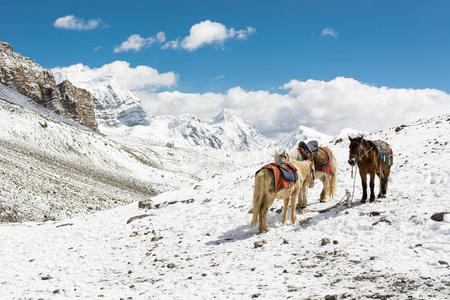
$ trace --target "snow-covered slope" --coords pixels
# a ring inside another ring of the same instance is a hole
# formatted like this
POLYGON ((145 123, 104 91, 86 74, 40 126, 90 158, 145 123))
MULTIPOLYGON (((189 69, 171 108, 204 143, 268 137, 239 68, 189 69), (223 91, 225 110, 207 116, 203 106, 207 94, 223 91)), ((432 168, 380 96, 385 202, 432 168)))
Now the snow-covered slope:
POLYGON ((134 94, 124 87, 110 74, 100 74, 88 71, 87 67, 81 64, 77 64, 67 68, 56 68, 52 69, 56 82, 59 83, 66 79, 78 86, 88 90, 91 94, 95 105, 96 117, 102 132, 102 127, 114 127, 125 126, 146 125, 148 124, 146 112, 143 109, 140 100, 134 94))
POLYGON ((175 145, 194 146, 202 146, 229 151, 246 151, 262 149, 270 146, 270 141, 259 133, 254 127, 240 117, 235 111, 227 109, 222 109, 212 120, 204 121, 193 115, 165 116, 155 116, 151 118, 149 126, 137 126, 130 128, 104 129, 104 132, 110 135, 117 135, 139 137, 149 139, 154 143, 165 144, 173 141, 175 145))
POLYGON ((0 83, 0 99, 8 102, 25 108, 35 112, 38 114, 49 117, 82 130, 90 130, 90 129, 72 120, 70 120, 36 103, 36 102, 12 89, 11 89, 0 83))
POLYGON ((217 167, 232 168, 233 158, 213 149, 195 149, 179 147, 171 150, 163 145, 151 145, 142 140, 122 137, 118 139, 107 137, 62 117, 35 103, 26 97, 0 84, 0 163, 2 187, 0 197, 0 220, 36 220, 62 218, 101 209, 109 208, 122 204, 145 199, 159 192, 176 189, 196 183, 200 179, 211 176, 217 167), (1 213, 8 211, 8 217, 1 213))
POLYGON ((291 149, 297 146, 299 141, 305 141, 305 142, 313 140, 317 140, 321 146, 331 141, 332 137, 328 135, 319 132, 311 128, 301 125, 295 130, 295 131, 287 135, 283 138, 276 145, 277 147, 287 149, 291 149))
MULTIPOLYGON (((358 177, 353 207, 338 206, 321 214, 320 209, 333 207, 353 187, 348 164, 348 140, 331 146, 338 158, 339 170, 336 198, 328 203, 317 203, 322 184, 318 184, 308 193, 309 205, 298 217, 299 223, 282 225, 278 209, 282 207, 282 201, 275 201, 269 213, 269 233, 260 235, 250 225, 254 172, 263 164, 272 160, 266 152, 243 152, 230 155, 234 163, 234 171, 226 163, 214 165, 216 173, 191 186, 166 192, 152 198, 153 209, 137 209, 137 203, 84 217, 55 222, 1 225, 0 233, 4 242, 0 247, 0 263, 4 271, 0 273, 0 287, 5 298, 69 298, 80 297, 180 299, 288 299, 323 299, 327 295, 337 295, 337 299, 448 299, 450 288, 449 268, 450 258, 450 214, 445 215, 440 223, 429 218, 435 212, 449 211, 450 175, 450 114, 429 120, 420 120, 396 132, 393 127, 370 134, 367 138, 388 140, 394 151, 394 162, 387 198, 360 205, 358 198, 362 195, 358 177), (263 246, 255 249, 254 242, 264 240, 263 246), (321 245, 322 238, 331 239, 329 244, 321 245), (130 220, 134 215, 142 218, 130 220)), ((206 163, 222 161, 198 155, 195 160, 206 163)), ((158 153, 177 150, 160 148, 158 153)))

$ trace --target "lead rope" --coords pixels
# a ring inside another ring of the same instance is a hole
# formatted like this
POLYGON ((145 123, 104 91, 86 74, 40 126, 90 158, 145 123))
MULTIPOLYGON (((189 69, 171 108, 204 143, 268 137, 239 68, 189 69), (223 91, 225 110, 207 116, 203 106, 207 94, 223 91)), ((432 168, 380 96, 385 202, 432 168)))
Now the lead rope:
MULTIPOLYGON (((352 206, 352 202, 354 197, 355 186, 356 182, 356 176, 357 168, 358 168, 356 163, 355 169, 355 173, 353 176, 353 165, 351 171, 351 176, 353 179, 353 186, 352 190, 351 197, 347 197, 348 202, 347 203, 347 207, 351 207, 352 206)), ((350 196, 349 194, 348 196, 350 196)))

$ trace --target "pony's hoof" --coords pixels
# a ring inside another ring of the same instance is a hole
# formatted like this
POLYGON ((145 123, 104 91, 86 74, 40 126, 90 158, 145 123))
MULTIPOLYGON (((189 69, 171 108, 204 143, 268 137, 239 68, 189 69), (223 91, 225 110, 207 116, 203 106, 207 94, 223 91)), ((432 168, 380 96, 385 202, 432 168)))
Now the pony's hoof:
POLYGON ((361 199, 361 203, 366 203, 366 199, 362 198, 364 199, 361 199))
POLYGON ((375 197, 370 197, 369 202, 374 202, 375 201, 375 197))
POLYGON ((382 194, 378 194, 377 198, 383 198, 383 195, 382 194))

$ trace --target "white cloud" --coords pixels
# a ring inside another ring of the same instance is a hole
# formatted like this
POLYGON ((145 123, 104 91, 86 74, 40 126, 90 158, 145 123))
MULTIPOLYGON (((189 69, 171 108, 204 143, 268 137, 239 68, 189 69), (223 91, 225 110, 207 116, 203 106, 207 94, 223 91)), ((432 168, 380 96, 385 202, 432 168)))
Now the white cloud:
POLYGON ((335 38, 339 37, 338 36, 338 32, 337 32, 332 28, 324 28, 323 30, 322 28, 321 35, 324 36, 331 36, 335 38))
POLYGON ((157 42, 164 43, 166 39, 165 33, 161 31, 156 34, 156 39, 159 41, 157 42))
POLYGON ((179 40, 178 38, 175 40, 169 41, 165 43, 161 46, 161 49, 165 50, 168 49, 178 49, 179 47, 179 40))
POLYGON ((63 29, 76 30, 89 30, 94 29, 101 23, 101 19, 83 20, 85 19, 78 18, 73 15, 66 15, 68 16, 58 18, 54 23, 54 27, 63 29))
POLYGON ((96 52, 102 48, 102 46, 98 46, 94 48, 94 52, 96 52))
POLYGON ((222 75, 218 75, 212 78, 212 80, 220 80, 224 78, 225 77, 222 73, 222 75))
POLYGON ((153 93, 145 92, 138 93, 148 110, 153 114, 172 114, 193 113, 197 114, 202 118, 211 118, 222 108, 229 108, 237 110, 242 116, 256 126, 261 132, 270 136, 291 132, 302 124, 328 134, 336 134, 343 128, 348 127, 366 131, 379 129, 397 125, 425 117, 431 117, 450 110, 450 95, 442 91, 433 89, 396 89, 385 87, 377 87, 349 78, 339 77, 329 81, 309 80, 304 82, 296 80, 292 80, 283 86, 288 94, 272 93, 263 90, 255 91, 247 91, 239 87, 232 88, 225 93, 208 93, 202 94, 174 92, 153 93))
POLYGON ((190 29, 189 35, 183 38, 180 44, 179 38, 168 42, 161 47, 163 49, 175 49, 182 48, 189 51, 193 51, 206 45, 214 44, 223 46, 223 44, 226 40, 235 38, 238 39, 243 40, 256 31, 253 27, 248 27, 245 29, 236 30, 233 28, 228 28, 223 24, 207 20, 193 25, 190 29))
POLYGON ((109 64, 106 64, 98 68, 91 68, 88 66, 81 64, 77 64, 66 67, 57 67, 52 69, 53 72, 57 72, 65 75, 70 80, 77 82, 87 82, 94 83, 98 81, 103 81, 113 77, 123 86, 132 91, 142 89, 151 90, 155 90, 161 87, 167 87, 174 86, 178 79, 178 75, 172 72, 160 73, 155 69, 144 65, 140 65, 132 68, 129 63, 125 61, 115 61, 109 64))
POLYGON ((151 37, 145 38, 142 37, 138 34, 134 34, 128 37, 127 41, 122 42, 120 46, 115 47, 113 52, 115 53, 124 52, 132 50, 138 52, 143 48, 146 47, 150 47, 153 43, 157 42, 161 44, 165 42, 166 38, 165 33, 161 31, 157 33, 155 37, 151 37))
POLYGON ((139 34, 134 34, 130 36, 129 36, 127 40, 121 43, 121 45, 114 48, 114 53, 124 52, 132 50, 137 52, 141 50, 142 48, 151 46, 155 41, 155 38, 152 37, 146 38, 141 37, 139 34))

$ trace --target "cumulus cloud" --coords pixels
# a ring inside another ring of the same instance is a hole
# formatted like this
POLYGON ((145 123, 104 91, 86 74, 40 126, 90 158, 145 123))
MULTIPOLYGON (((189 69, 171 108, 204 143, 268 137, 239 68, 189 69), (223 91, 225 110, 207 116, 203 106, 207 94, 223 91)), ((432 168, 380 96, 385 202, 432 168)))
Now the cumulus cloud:
POLYGON ((161 46, 161 49, 165 50, 168 49, 178 49, 179 47, 179 40, 178 38, 175 40, 169 41, 165 43, 161 46))
POLYGON ((95 29, 101 23, 101 19, 96 19, 86 20, 79 18, 78 18, 73 15, 66 15, 68 16, 61 17, 57 19, 54 23, 54 27, 63 29, 72 30, 88 30, 95 29))
POLYGON ((109 64, 106 64, 98 68, 91 68, 88 66, 81 64, 77 64, 66 67, 57 67, 52 69, 53 73, 58 73, 76 83, 79 82, 84 82, 91 83, 100 82, 113 78, 115 78, 119 84, 132 91, 137 90, 144 89, 152 91, 162 87, 170 87, 175 85, 178 79, 178 75, 172 72, 160 73, 156 69, 143 65, 139 65, 135 67, 131 67, 129 62, 124 61, 115 61, 109 64))
POLYGON ((151 46, 155 41, 156 40, 152 37, 146 38, 141 37, 139 34, 134 34, 130 36, 129 36, 127 40, 121 43, 121 45, 114 48, 114 53, 124 52, 132 50, 137 52, 141 50, 142 48, 151 46))
POLYGON ((450 110, 450 94, 439 90, 431 89, 396 89, 385 87, 378 87, 357 81, 351 78, 339 77, 329 81, 310 80, 304 81, 292 80, 281 87, 288 93, 272 93, 264 90, 252 91, 247 91, 239 87, 232 88, 225 93, 207 93, 203 94, 174 92, 153 93, 145 92, 138 92, 148 110, 153 114, 172 114, 193 113, 202 118, 211 118, 222 108, 230 108, 236 110, 246 119, 253 124, 263 133, 269 136, 292 132, 300 125, 305 125, 325 133, 333 135, 338 133, 342 129, 348 127, 366 131, 381 129, 425 117, 431 117, 450 110))
POLYGON ((164 43, 166 39, 165 33, 161 31, 156 34, 156 38, 160 43, 164 43))
POLYGON ((179 41, 179 38, 168 42, 161 47, 163 49, 176 49, 181 48, 189 51, 193 51, 203 46, 212 44, 221 45, 227 40, 235 38, 238 39, 243 40, 255 32, 255 28, 251 27, 247 27, 246 29, 241 29, 237 30, 233 28, 227 28, 224 24, 207 20, 193 25, 190 29, 189 35, 179 41))
POLYGON ((338 32, 337 32, 332 28, 324 28, 323 30, 322 28, 321 35, 324 36, 331 36, 335 38, 339 37, 338 36, 338 32))
POLYGON ((150 37, 144 38, 138 34, 134 34, 129 36, 124 42, 122 42, 120 46, 116 46, 113 51, 115 53, 131 51, 139 52, 142 49, 146 47, 150 47, 153 43, 157 42, 160 43, 164 43, 166 39, 165 33, 161 31, 157 33, 155 37, 150 37))

